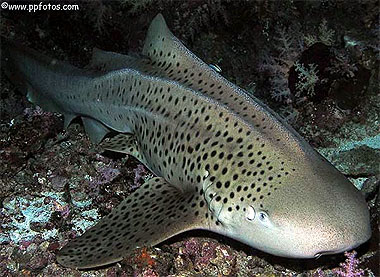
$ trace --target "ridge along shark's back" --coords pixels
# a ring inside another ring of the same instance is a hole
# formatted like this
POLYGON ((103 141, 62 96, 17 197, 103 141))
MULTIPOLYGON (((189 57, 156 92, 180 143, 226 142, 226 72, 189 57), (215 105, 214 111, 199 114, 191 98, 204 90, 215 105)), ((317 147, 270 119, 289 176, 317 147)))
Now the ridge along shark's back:
MULTIPOLYGON (((126 55, 110 52, 103 51, 96 49, 93 56, 91 66, 95 68, 100 68, 106 71, 125 68, 134 68, 154 76, 159 76, 170 79, 180 83, 185 86, 198 91, 226 105, 248 123, 252 124, 264 134, 270 130, 271 135, 266 138, 277 142, 282 140, 287 142, 291 147, 302 148, 302 146, 309 146, 304 140, 291 126, 268 107, 250 93, 231 83, 184 46, 182 42, 171 33, 162 15, 158 14, 153 20, 149 28, 147 36, 144 45, 141 57, 126 55)), ((289 146, 279 143, 284 148, 289 146)))
POLYGON ((369 215, 365 200, 358 190, 340 173, 305 142, 295 131, 264 105, 241 89, 229 82, 194 55, 169 31, 160 13, 153 21, 149 29, 143 52, 144 57, 122 55, 109 52, 95 51, 91 67, 103 70, 103 75, 88 77, 78 91, 86 93, 76 96, 73 90, 66 96, 68 100, 63 101, 51 91, 45 91, 46 95, 54 95, 59 108, 66 112, 70 110, 69 117, 80 116, 84 119, 86 131, 98 142, 110 129, 118 131, 118 135, 102 144, 104 148, 133 155, 160 176, 149 181, 125 199, 118 207, 82 236, 71 241, 58 255, 58 262, 66 266, 84 268, 99 266, 119 261, 137 247, 154 245, 178 233, 193 229, 207 229, 239 240, 259 249, 276 255, 288 257, 309 258, 329 253, 335 253, 350 249, 366 241, 370 237, 369 215))

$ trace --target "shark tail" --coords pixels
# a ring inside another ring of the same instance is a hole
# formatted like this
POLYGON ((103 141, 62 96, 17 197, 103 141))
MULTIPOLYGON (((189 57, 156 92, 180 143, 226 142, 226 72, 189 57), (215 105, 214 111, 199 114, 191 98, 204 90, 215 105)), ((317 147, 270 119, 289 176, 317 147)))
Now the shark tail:
MULTIPOLYGON (((78 91, 82 88, 77 84, 84 83, 92 77, 100 75, 94 72, 80 69, 65 63, 41 54, 34 50, 1 36, 1 66, 7 76, 12 82, 21 92, 25 93, 29 101, 47 111, 60 113, 64 115, 64 128, 67 128, 71 121, 79 115, 70 109, 70 105, 66 105, 62 99, 64 99, 64 94, 74 92, 83 93, 83 91, 78 91)), ((97 143, 110 131, 103 124, 91 118, 82 116, 83 122, 87 133, 93 142, 97 143)))
POLYGON ((4 37, 1 37, 1 66, 7 76, 22 92, 26 93, 28 100, 34 104, 41 106, 45 110, 53 112, 57 112, 65 114, 65 109, 58 102, 54 94, 60 93, 59 89, 65 82, 64 76, 71 76, 76 75, 80 76, 87 75, 85 71, 65 63, 41 54, 34 50, 4 37))

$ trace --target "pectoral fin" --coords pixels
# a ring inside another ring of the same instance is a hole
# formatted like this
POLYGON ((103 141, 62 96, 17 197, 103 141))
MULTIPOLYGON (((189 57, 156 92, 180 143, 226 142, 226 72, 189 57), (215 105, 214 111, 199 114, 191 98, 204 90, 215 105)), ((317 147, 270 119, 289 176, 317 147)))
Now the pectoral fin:
POLYGON ((109 131, 109 129, 100 122, 94 119, 86 117, 82 117, 82 119, 86 133, 87 133, 93 143, 99 143, 109 131))
POLYGON ((179 233, 192 229, 202 229, 207 227, 207 221, 206 217, 207 209, 199 194, 186 192, 184 193, 168 183, 163 178, 157 177, 147 182, 121 202, 119 206, 108 215, 100 220, 100 222, 80 236, 73 240, 59 252, 57 258, 58 262, 64 266, 74 268, 90 268, 110 264, 121 260, 132 252, 135 248, 145 246, 153 246, 179 233))
POLYGON ((77 115, 65 113, 64 116, 64 129, 67 129, 70 124, 74 119, 76 116, 77 115))
POLYGON ((144 162, 144 160, 141 154, 139 145, 138 145, 134 136, 134 135, 127 133, 121 133, 117 135, 102 142, 100 146, 104 149, 116 152, 123 153, 130 155, 136 158, 142 162, 144 162))
POLYGON ((140 147, 137 142, 134 135, 129 133, 121 133, 111 138, 108 138, 101 143, 99 146, 105 150, 107 150, 115 152, 124 153, 132 156, 137 159, 153 172, 155 171, 149 166, 149 164, 141 153, 140 147))

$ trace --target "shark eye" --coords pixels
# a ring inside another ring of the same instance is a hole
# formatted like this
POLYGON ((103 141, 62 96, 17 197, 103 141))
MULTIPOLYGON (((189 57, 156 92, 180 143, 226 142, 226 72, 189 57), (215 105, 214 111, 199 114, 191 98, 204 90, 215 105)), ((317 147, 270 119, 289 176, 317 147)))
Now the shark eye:
POLYGON ((269 218, 268 214, 264 211, 260 211, 258 214, 259 221, 263 223, 264 224, 268 224, 269 222, 269 218))
POLYGON ((252 221, 254 220, 256 213, 253 207, 252 206, 248 206, 246 212, 246 216, 247 220, 252 221))

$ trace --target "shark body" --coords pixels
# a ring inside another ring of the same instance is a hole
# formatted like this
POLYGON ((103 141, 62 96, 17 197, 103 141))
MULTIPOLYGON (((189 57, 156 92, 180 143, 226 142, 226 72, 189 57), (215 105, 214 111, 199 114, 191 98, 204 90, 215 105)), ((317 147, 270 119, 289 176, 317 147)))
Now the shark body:
POLYGON ((90 268, 119 261, 137 247, 154 245, 186 230, 205 229, 236 239, 261 250, 280 256, 298 258, 311 258, 352 249, 368 240, 371 234, 367 205, 362 195, 348 180, 306 142, 293 129, 261 102, 227 80, 191 52, 170 32, 160 13, 151 23, 141 57, 137 57, 96 50, 90 67, 98 72, 81 70, 38 54, 34 51, 5 42, 4 57, 7 74, 26 91, 30 100, 45 109, 64 114, 66 127, 74 117, 82 117, 86 131, 94 142, 100 142, 111 130, 120 133, 102 144, 105 149, 130 154, 137 158, 159 177, 153 178, 126 198, 120 205, 81 236, 74 239, 59 252, 56 260, 65 267, 90 268))

